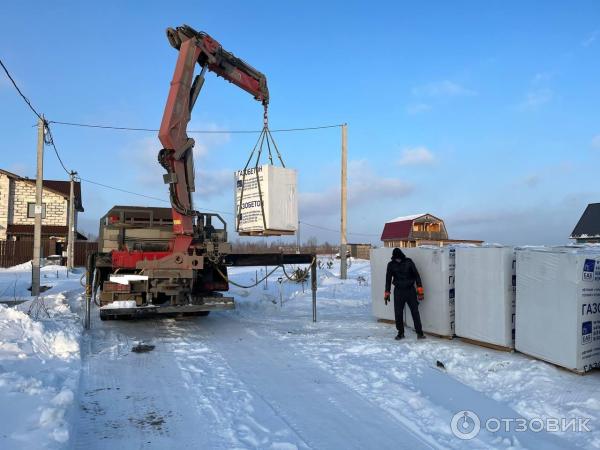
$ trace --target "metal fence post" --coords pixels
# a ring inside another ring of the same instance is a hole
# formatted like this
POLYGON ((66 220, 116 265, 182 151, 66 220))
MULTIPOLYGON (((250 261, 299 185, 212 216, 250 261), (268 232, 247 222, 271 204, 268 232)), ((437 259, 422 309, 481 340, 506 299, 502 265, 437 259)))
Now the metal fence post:
POLYGON ((87 258, 86 271, 85 301, 84 310, 84 329, 90 329, 91 323, 91 301, 93 293, 95 282, 94 276, 95 272, 95 253, 90 253, 87 258))
POLYGON ((317 296, 317 278, 316 257, 316 253, 314 256, 313 262, 311 266, 311 279, 312 301, 312 306, 313 322, 317 322, 317 302, 316 304, 317 296))

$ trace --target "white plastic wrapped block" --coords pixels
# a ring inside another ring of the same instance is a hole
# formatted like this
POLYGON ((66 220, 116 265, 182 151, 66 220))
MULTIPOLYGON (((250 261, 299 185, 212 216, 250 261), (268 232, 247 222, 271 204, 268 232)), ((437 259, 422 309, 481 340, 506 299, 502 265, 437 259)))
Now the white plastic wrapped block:
POLYGON ((378 319, 395 320, 393 301, 393 294, 390 302, 386 305, 384 301, 385 283, 387 265, 390 260, 393 248, 373 248, 370 252, 371 282, 372 310, 373 315, 378 319))
POLYGON ((519 351, 578 372, 585 372, 600 366, 600 252, 597 248, 555 247, 518 249, 516 253, 517 269, 515 348, 519 351))
POLYGON ((514 348, 515 288, 515 252, 513 247, 458 247, 456 251, 456 273, 455 332, 458 336, 504 347, 514 348))
POLYGON ((292 234, 297 230, 298 216, 297 180, 296 170, 270 165, 263 165, 256 168, 246 169, 244 177, 244 170, 236 171, 234 176, 235 188, 235 200, 236 224, 239 234, 267 235, 292 234), (243 193, 243 198, 241 202, 241 221, 239 216, 240 210, 240 199, 243 193), (264 208, 264 222, 263 219, 263 206, 264 208))
MULTIPOLYGON (((454 332, 454 303, 455 295, 454 286, 455 264, 455 252, 453 248, 420 247, 402 249, 406 256, 413 260, 421 277, 426 299, 419 304, 420 315, 424 331, 444 336, 452 336, 454 332)), ((378 318, 390 320, 394 320, 393 291, 392 286, 392 301, 385 305, 383 298, 384 293, 386 268, 392 254, 393 248, 380 248, 371 250, 371 277, 372 307, 373 315, 378 318)), ((411 315, 407 305, 404 312, 406 324, 410 327, 414 327, 411 315)))

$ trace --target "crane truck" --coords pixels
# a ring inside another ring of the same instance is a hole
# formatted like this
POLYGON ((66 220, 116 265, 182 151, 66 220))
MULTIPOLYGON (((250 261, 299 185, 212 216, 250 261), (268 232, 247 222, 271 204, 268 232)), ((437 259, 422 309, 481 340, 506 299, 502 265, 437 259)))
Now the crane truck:
MULTIPOLYGON (((204 83, 206 72, 212 72, 245 91, 262 104, 266 123, 269 92, 265 75, 224 49, 218 42, 206 33, 197 31, 186 25, 167 29, 168 42, 179 52, 158 136, 163 147, 158 154, 158 162, 164 169, 163 181, 168 187, 171 206, 169 215, 161 208, 115 206, 100 220, 100 252, 89 257, 88 264, 88 292, 99 292, 100 319, 109 319, 160 314, 187 314, 206 315, 213 310, 234 309, 234 298, 223 294, 229 290, 228 266, 276 266, 286 264, 310 264, 314 262, 314 255, 273 253, 265 254, 235 254, 227 240, 227 226, 221 215, 194 210, 192 194, 195 190, 195 176, 193 160, 194 140, 187 135, 187 127, 192 112, 204 83), (200 73, 194 76, 196 63, 200 66, 200 73)), ((313 304, 316 290, 315 265, 312 265, 313 304)), ((313 317, 317 307, 313 305, 313 317)))

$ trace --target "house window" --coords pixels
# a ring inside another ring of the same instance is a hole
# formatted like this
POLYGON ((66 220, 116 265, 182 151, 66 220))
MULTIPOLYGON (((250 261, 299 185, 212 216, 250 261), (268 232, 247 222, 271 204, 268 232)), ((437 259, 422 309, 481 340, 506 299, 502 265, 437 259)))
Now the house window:
MULTIPOLYGON (((27 217, 30 218, 35 218, 35 203, 28 203, 27 206, 27 217)), ((42 219, 46 219, 46 205, 44 202, 42 205, 42 219)))

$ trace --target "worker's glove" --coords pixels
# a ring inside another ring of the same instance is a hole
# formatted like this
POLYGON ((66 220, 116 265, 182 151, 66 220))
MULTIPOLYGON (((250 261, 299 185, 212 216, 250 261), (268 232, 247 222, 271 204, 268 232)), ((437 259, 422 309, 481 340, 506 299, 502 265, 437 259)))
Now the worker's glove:
POLYGON ((390 299, 390 292, 388 291, 387 290, 384 294, 384 300, 386 305, 387 305, 390 299))
POLYGON ((417 290, 417 299, 420 301, 424 300, 424 291, 423 287, 418 287, 417 290))

